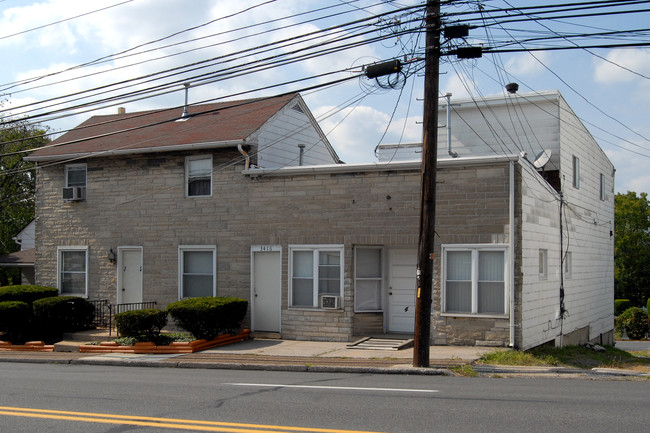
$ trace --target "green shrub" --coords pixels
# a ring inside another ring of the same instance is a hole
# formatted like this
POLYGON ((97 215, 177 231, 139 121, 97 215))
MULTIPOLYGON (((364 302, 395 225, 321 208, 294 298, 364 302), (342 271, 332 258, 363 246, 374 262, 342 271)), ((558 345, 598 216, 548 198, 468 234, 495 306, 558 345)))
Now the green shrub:
POLYGON ((58 296, 58 289, 52 287, 28 285, 16 285, 10 286, 0 287, 0 302, 7 301, 17 301, 24 302, 31 306, 36 300, 44 298, 54 297, 58 296))
POLYGON ((648 314, 648 315, 650 319, 650 298, 648 298, 646 308, 646 310, 648 314))
POLYGON ((617 316, 621 315, 622 313, 632 306, 630 300, 628 299, 616 299, 614 302, 614 315, 617 316))
POLYGON ((189 332, 199 339, 211 340, 223 332, 233 332, 239 330, 241 323, 245 316, 248 306, 248 301, 239 298, 229 297, 202 297, 200 298, 188 298, 168 305, 167 310, 178 326, 189 332))
POLYGON ((83 298, 72 296, 62 296, 39 299, 33 305, 34 323, 37 329, 45 339, 58 339, 65 332, 73 332, 92 328, 94 316, 94 305, 83 298))
POLYGON ((19 301, 4 301, 0 303, 0 330, 6 332, 9 341, 15 344, 19 344, 24 343, 26 334, 31 322, 31 308, 27 303, 19 301))
POLYGON ((150 309, 140 309, 119 313, 115 315, 115 321, 118 334, 123 337, 133 337, 140 341, 154 341, 159 337, 161 330, 167 325, 167 312, 162 310, 150 309))
POLYGON ((647 313, 643 309, 636 307, 631 307, 617 317, 615 324, 616 331, 621 332, 625 330, 629 338, 633 340, 638 340, 643 338, 648 331, 649 322, 647 313))

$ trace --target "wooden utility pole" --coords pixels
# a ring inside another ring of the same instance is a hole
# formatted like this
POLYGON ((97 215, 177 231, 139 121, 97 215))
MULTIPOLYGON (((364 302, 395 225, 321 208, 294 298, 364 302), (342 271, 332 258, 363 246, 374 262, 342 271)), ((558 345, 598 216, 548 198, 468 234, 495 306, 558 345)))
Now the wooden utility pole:
POLYGON ((440 2, 428 0, 426 8, 426 37, 424 89, 423 136, 421 176, 421 201, 417 272, 417 290, 414 335, 413 367, 430 367, 430 332, 433 283, 433 256, 434 252, 437 154, 438 118, 439 61, 440 49, 440 2))

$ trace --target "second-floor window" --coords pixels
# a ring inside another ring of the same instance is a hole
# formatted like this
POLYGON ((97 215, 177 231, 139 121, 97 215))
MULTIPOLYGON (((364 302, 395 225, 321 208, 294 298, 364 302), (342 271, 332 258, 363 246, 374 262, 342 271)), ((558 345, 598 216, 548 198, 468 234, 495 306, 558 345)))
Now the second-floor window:
POLYGON ((86 187, 86 164, 69 164, 65 166, 65 187, 86 187))
POLYGON ((212 192, 212 156, 202 156, 200 157, 187 157, 185 162, 186 190, 186 197, 211 196, 212 192))

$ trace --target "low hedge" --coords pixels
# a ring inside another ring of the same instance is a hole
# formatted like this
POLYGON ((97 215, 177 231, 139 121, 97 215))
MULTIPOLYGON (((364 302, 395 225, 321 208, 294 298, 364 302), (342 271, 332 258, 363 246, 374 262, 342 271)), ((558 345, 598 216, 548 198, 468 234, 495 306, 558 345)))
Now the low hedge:
POLYGON ((614 314, 615 316, 619 316, 621 314, 626 310, 632 306, 630 300, 628 299, 615 299, 614 304, 614 314))
POLYGON ((142 309, 138 310, 126 311, 115 315, 115 321, 118 334, 122 337, 129 337, 137 339, 139 341, 154 341, 158 339, 161 331, 167 324, 167 312, 163 310, 149 309, 142 309))
POLYGON ((34 302, 33 306, 34 322, 44 333, 54 335, 66 332, 73 332, 92 328, 94 316, 94 305, 83 298, 72 296, 60 296, 40 299, 34 302))
POLYGON ((616 318, 615 325, 616 331, 621 332, 625 330, 629 338, 633 340, 639 340, 643 338, 648 331, 649 325, 648 313, 641 308, 635 307, 631 307, 616 318))
POLYGON ((16 344, 24 343, 25 335, 30 326, 31 310, 29 304, 19 301, 4 301, 0 303, 0 330, 5 331, 9 340, 10 341, 16 344))
POLYGON ((201 297, 199 298, 190 298, 169 304, 167 310, 178 326, 191 333, 198 339, 212 340, 221 333, 228 332, 235 332, 239 329, 248 309, 248 300, 232 297, 201 297))
POLYGON ((12 286, 8 286, 0 287, 0 302, 9 301, 17 301, 24 302, 31 306, 36 301, 40 299, 54 297, 58 296, 58 289, 53 287, 30 285, 14 285, 12 286))

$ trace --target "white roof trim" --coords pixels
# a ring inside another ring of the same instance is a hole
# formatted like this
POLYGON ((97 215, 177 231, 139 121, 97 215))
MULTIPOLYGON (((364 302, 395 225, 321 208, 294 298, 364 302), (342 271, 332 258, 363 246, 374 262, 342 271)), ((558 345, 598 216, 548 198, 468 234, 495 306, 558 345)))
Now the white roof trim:
MULTIPOLYGON (((253 177, 260 176, 289 176, 301 174, 330 174, 341 173, 364 172, 396 171, 419 170, 421 166, 421 160, 411 160, 386 163, 375 162, 371 163, 347 164, 333 164, 309 166, 293 166, 273 168, 254 168, 243 170, 243 174, 253 177)), ((488 165, 496 163, 502 163, 519 159, 519 155, 505 155, 501 156, 467 157, 438 159, 438 166, 441 167, 488 165)))

